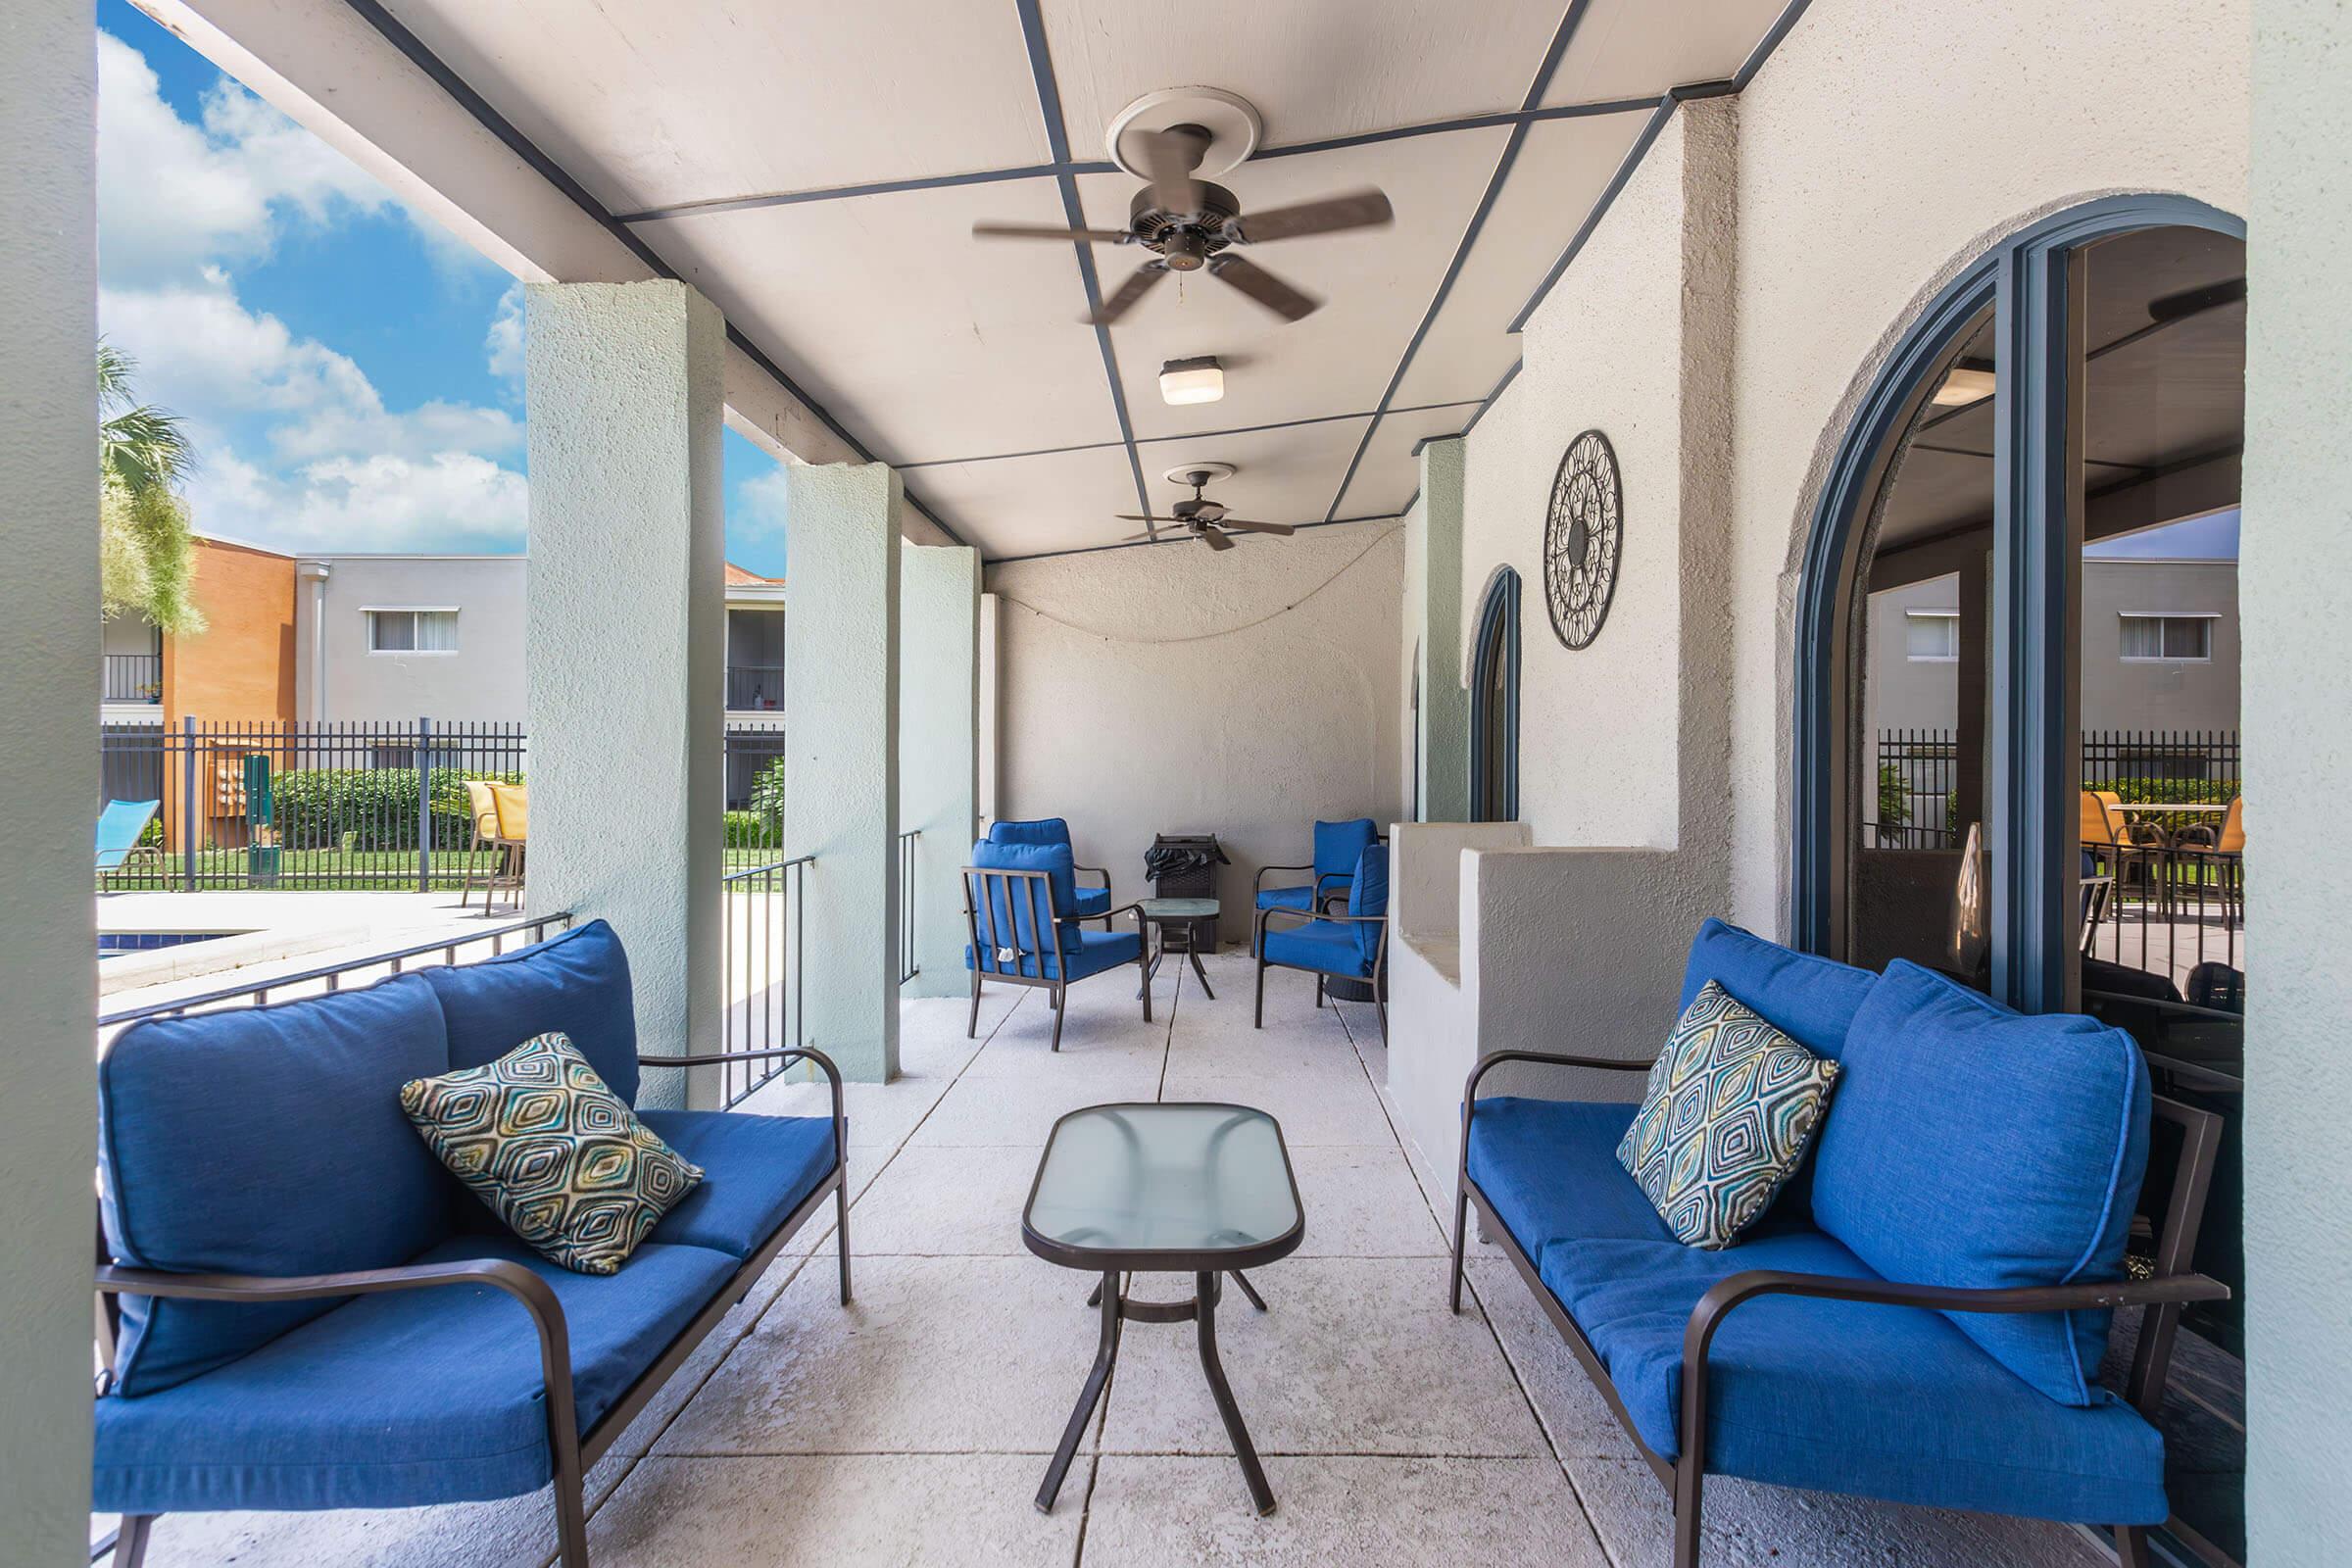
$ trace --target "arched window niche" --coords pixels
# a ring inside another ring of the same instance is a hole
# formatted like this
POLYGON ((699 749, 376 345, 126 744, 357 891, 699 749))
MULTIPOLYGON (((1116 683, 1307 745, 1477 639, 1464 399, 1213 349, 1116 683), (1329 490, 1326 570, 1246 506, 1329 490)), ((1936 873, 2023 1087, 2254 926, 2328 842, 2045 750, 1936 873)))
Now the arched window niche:
POLYGON ((1519 813, 1518 749, 1520 674, 1520 577, 1514 568, 1497 568, 1482 600, 1473 646, 1470 727, 1470 793, 1472 821, 1516 821, 1519 813))

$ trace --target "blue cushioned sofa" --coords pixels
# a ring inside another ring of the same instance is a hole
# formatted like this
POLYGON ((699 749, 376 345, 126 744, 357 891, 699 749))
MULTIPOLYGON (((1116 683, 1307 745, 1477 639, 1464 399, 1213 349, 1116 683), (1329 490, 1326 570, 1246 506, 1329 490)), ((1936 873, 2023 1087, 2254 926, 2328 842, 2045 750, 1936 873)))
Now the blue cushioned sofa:
POLYGON ((851 1298, 841 1078, 827 1057, 807 1049, 640 1058, 627 959, 611 928, 599 920, 483 962, 431 967, 318 998, 137 1020, 116 1038, 100 1062, 100 1265, 95 1276, 112 1344, 95 1409, 94 1510, 123 1514, 115 1560, 136 1568, 159 1513, 397 1507, 506 1497, 553 1484, 563 1568, 586 1568, 583 1476, 828 1196, 836 1205, 841 1300, 851 1298), (402 1113, 398 1090, 408 1079, 484 1063, 547 1030, 563 1030, 618 1096, 635 1102, 642 1071, 764 1059, 813 1062, 832 1083, 831 1118, 645 1109, 644 1122, 707 1174, 611 1277, 568 1272, 523 1245, 445 1170, 402 1113))
POLYGON ((1886 1499, 2112 1527, 2125 1568, 2147 1564, 2146 1528, 2168 1521, 2163 1442, 2154 1425, 2182 1303, 2226 1298, 2225 1288, 2188 1268, 2221 1129, 2211 1113, 2155 1098, 2132 1038, 2083 1016, 2022 1016, 1938 974, 1899 960, 1881 976, 1788 950, 1711 920, 1690 950, 1682 1004, 1711 980, 1841 1071, 1806 1161, 1752 1228, 1722 1251, 1680 1244, 1615 1156, 1637 1105, 1478 1096, 1481 1079, 1503 1062, 1644 1072, 1649 1064, 1525 1051, 1484 1058, 1465 1085, 1450 1293, 1459 1311, 1466 1223, 1472 1205, 1673 1497, 1675 1568, 1697 1568, 1702 1481, 1712 1474, 1886 1499), (2128 1383, 2120 1397, 2096 1382, 2114 1307, 2142 1308, 2128 1383), (2157 1222, 2133 1228, 2152 1144, 2172 1160, 2157 1222))

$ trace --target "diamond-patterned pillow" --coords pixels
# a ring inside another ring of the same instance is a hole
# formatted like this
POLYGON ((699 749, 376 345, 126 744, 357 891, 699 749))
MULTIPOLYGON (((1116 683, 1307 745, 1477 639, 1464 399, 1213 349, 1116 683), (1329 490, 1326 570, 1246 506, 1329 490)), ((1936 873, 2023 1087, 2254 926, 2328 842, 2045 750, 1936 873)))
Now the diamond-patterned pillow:
POLYGON ((1817 1056, 1709 980, 1682 1016, 1650 1072, 1642 1107, 1620 1144, 1616 1155, 1671 1230, 1685 1244, 1704 1250, 1726 1249, 1756 1219, 1803 1159, 1840 1071, 1838 1062, 1817 1056))
POLYGON ((643 1125, 561 1032, 536 1036, 491 1063, 407 1083, 400 1092, 403 1109, 444 1164, 519 1237, 556 1263, 582 1273, 614 1274, 660 1218, 701 1181, 705 1175, 643 1125))

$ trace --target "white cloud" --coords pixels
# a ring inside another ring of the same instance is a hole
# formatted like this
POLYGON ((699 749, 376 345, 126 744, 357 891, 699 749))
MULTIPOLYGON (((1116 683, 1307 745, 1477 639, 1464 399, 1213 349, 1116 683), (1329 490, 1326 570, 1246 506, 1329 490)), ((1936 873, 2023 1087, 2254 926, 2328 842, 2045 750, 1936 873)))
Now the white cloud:
POLYGON ((736 490, 736 504, 728 508, 727 524, 729 535, 740 543, 785 537, 788 509, 786 467, 780 464, 747 479, 736 490))
POLYGON ((488 368, 493 374, 520 385, 523 374, 523 307, 521 285, 516 282, 503 293, 485 338, 485 351, 488 368))
POLYGON ((519 549, 527 532, 527 489, 523 475, 477 455, 452 451, 417 459, 384 453, 325 458, 282 474, 247 462, 230 449, 213 452, 188 491, 199 528, 290 550, 501 552, 519 549))

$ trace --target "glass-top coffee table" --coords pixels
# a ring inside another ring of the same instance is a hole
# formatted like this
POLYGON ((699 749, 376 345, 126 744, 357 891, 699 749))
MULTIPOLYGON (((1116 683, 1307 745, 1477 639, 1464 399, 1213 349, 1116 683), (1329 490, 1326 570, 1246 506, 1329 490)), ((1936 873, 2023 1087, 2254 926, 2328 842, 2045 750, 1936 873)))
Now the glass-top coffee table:
POLYGON ((1182 1102, 1106 1104, 1083 1108, 1059 1118, 1049 1138, 1023 1216, 1023 1240, 1031 1251, 1053 1263, 1102 1275, 1089 1304, 1102 1308, 1099 1351, 1035 1501, 1040 1511, 1050 1511, 1117 1356, 1121 1322, 1197 1322, 1202 1368, 1258 1514, 1271 1513, 1276 1504, 1217 1356, 1214 1312, 1228 1272, 1259 1311, 1266 1304, 1241 1271, 1287 1257, 1303 1241, 1303 1213, 1279 1124, 1263 1111, 1233 1104, 1182 1102), (1120 1277, 1128 1272, 1189 1272, 1195 1275, 1196 1296, 1185 1302, 1128 1300, 1120 1277))
POLYGON ((1156 943, 1144 981, 1147 986, 1169 952, 1167 941, 1170 926, 1185 927, 1185 947, 1180 950, 1188 958, 1208 1000, 1216 1000, 1199 956, 1200 925, 1218 917, 1222 909, 1218 900, 1211 898, 1147 898, 1137 902, 1139 916, 1146 926, 1156 933, 1156 943))

